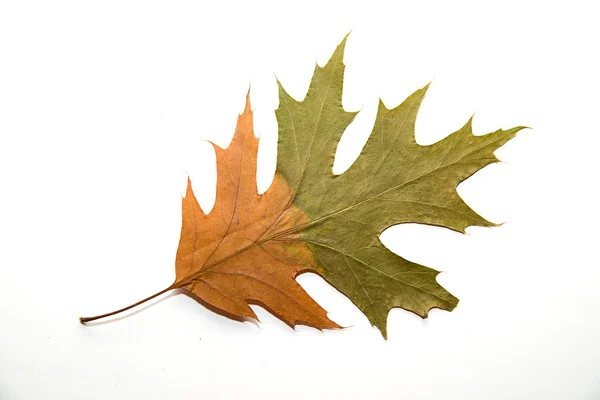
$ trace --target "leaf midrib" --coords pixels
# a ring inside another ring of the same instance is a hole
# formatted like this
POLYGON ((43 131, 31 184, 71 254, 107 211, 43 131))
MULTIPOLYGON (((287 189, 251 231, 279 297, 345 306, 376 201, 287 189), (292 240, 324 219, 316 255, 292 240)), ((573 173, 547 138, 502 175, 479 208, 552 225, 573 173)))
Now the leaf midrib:
POLYGON ((322 221, 345 212, 377 198, 393 190, 403 187, 439 170, 458 163, 468 156, 478 151, 487 146, 492 145, 505 139, 505 136, 493 141, 485 144, 465 154, 454 162, 438 166, 424 173, 393 187, 385 190, 368 198, 339 210, 328 214, 315 220, 274 234, 266 238, 262 239, 242 248, 231 254, 211 264, 205 266, 199 271, 182 280, 180 284, 181 287, 200 276, 214 267, 252 248, 260 245, 264 243, 281 237, 285 235, 297 232, 314 225, 322 221))

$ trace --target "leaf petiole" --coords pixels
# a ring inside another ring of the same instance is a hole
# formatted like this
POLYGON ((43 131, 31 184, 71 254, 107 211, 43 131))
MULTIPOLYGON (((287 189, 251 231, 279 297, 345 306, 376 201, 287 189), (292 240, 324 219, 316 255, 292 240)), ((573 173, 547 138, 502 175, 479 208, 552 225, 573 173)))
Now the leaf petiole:
POLYGON ((167 288, 160 291, 148 297, 133 304, 118 310, 108 313, 91 317, 80 317, 79 319, 82 324, 107 317, 115 315, 133 308, 146 302, 167 292, 171 290, 176 288, 173 284, 167 288))

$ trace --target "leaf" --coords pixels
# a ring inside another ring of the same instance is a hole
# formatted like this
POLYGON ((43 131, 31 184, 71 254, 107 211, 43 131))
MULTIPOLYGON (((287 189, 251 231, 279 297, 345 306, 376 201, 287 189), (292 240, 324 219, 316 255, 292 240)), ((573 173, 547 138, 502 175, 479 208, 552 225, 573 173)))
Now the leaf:
MULTIPOLYGON (((257 318, 248 304, 259 304, 291 326, 302 324, 321 329, 339 327, 294 279, 303 272, 316 272, 349 298, 386 337, 386 319, 391 308, 399 307, 426 318, 430 309, 437 308, 452 311, 459 301, 436 282, 437 271, 406 260, 387 249, 378 238, 381 232, 393 224, 418 223, 445 227, 462 233, 469 226, 495 226, 475 212, 461 199, 456 190, 457 185, 485 166, 498 161, 493 152, 516 135, 523 127, 497 131, 481 136, 472 135, 471 119, 460 129, 434 145, 422 146, 416 143, 414 135, 415 120, 428 86, 418 90, 397 107, 390 110, 380 101, 374 128, 359 157, 345 173, 335 176, 331 170, 340 137, 357 113, 344 111, 342 104, 344 39, 325 67, 316 68, 305 100, 296 101, 279 85, 279 107, 276 111, 279 133, 277 170, 271 187, 262 195, 257 194, 256 165, 258 141, 253 132, 253 118, 248 96, 244 112, 240 115, 232 142, 226 150, 215 145, 218 172, 216 202, 212 211, 206 216, 196 200, 189 181, 183 204, 183 221, 176 261, 176 280, 170 287, 150 298, 171 289, 181 288, 193 293, 207 307, 235 319, 257 318)), ((86 322, 113 314, 81 319, 86 322)))

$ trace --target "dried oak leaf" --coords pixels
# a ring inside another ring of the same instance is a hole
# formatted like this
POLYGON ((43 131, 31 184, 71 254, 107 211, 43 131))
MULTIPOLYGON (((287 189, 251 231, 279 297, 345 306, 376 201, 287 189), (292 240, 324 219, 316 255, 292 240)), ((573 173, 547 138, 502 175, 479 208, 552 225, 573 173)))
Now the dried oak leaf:
MULTIPOLYGON (((253 118, 249 100, 238 121, 234 137, 227 150, 214 146, 217 157, 217 190, 215 206, 208 216, 201 210, 189 182, 184 200, 181 238, 176 259, 176 280, 167 290, 179 288, 192 292, 209 308, 235 319, 258 318, 248 304, 259 304, 291 326, 302 324, 321 329, 339 327, 294 279, 303 272, 315 272, 352 300, 386 338, 386 319, 391 308, 399 307, 426 318, 430 309, 437 308, 452 311, 459 301, 436 282, 437 271, 406 260, 387 249, 378 237, 391 224, 418 223, 440 226, 464 233, 467 226, 495 226, 475 212, 461 199, 456 190, 457 185, 485 166, 498 161, 493 152, 516 135, 523 127, 497 131, 481 136, 473 136, 470 120, 465 126, 435 144, 423 146, 416 143, 414 135, 415 120, 428 86, 418 90, 396 108, 388 109, 380 102, 374 128, 359 157, 344 174, 333 175, 332 166, 339 139, 357 113, 344 111, 342 104, 344 39, 324 68, 316 67, 307 95, 303 101, 296 101, 279 85, 279 108, 275 111, 279 127, 278 160, 274 181, 264 195, 257 194, 256 167, 258 143, 253 131, 253 118)), ((85 322, 99 317, 81 319, 85 322)))

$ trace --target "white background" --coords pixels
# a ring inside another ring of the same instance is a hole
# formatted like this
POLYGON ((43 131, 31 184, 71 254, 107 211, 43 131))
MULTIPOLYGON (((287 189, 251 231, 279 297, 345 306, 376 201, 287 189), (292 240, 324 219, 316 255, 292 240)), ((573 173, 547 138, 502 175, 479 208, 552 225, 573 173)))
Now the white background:
POLYGON ((457 399, 600 399, 600 266, 598 260, 598 164, 600 92, 597 13, 592 2, 464 3, 319 1, 263 2, 105 1, 1 2, 0 12, 0 399, 302 399, 306 398, 457 399), (227 147, 250 81, 256 132, 261 137, 258 190, 267 189, 274 172, 276 156, 276 75, 295 98, 304 97, 316 61, 323 65, 349 30, 344 108, 363 111, 341 141, 334 171, 347 169, 367 138, 379 95, 390 108, 433 79, 417 123, 417 141, 429 145, 460 127, 474 113, 476 134, 517 125, 532 126, 496 153, 505 162, 487 167, 459 187, 460 194, 474 209, 492 221, 507 223, 495 229, 470 228, 466 236, 430 226, 397 226, 383 233, 383 243, 404 257, 443 271, 438 281, 462 300, 453 313, 434 310, 427 321, 399 309, 390 311, 387 342, 350 301, 315 275, 302 275, 300 283, 347 330, 322 332, 302 326, 294 331, 257 306, 260 324, 236 322, 212 313, 184 294, 168 294, 124 317, 87 328, 77 319, 124 307, 170 285, 174 277, 174 259, 179 237, 181 197, 188 174, 206 212, 215 200, 215 155, 205 139, 227 147))

